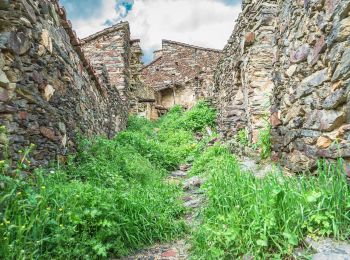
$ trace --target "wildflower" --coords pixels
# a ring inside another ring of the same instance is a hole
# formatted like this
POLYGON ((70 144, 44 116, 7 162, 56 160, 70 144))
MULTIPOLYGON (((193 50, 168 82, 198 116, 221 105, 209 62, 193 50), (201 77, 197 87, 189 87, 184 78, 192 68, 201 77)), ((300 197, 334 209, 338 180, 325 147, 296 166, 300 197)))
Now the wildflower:
POLYGON ((63 228, 64 227, 63 224, 60 224, 60 227, 63 228))
POLYGON ((47 207, 46 210, 49 211, 52 209, 49 207, 47 207))
POLYGON ((10 221, 6 220, 5 219, 5 224, 10 224, 10 221))
POLYGON ((56 172, 52 170, 51 169, 50 174, 54 174, 56 172))
POLYGON ((0 160, 0 165, 6 164, 5 163, 5 161, 4 160, 0 160))
POLYGON ((63 208, 59 208, 59 211, 63 211, 63 208))
POLYGON ((20 228, 25 229, 25 226, 24 225, 20 228))
POLYGON ((18 196, 22 194, 21 192, 17 192, 17 194, 18 196))
POLYGON ((42 186, 41 189, 46 189, 46 187, 44 186, 42 186))

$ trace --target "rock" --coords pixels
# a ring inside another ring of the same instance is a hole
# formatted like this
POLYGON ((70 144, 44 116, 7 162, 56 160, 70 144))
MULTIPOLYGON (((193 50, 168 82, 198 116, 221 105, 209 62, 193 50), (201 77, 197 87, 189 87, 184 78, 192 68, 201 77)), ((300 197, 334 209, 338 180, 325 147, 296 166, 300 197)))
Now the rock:
POLYGON ((56 137, 54 131, 52 129, 45 127, 40 127, 40 133, 45 137, 52 141, 55 141, 56 139, 56 137))
POLYGON ((44 89, 44 97, 46 101, 50 101, 50 100, 52 97, 55 91, 55 89, 50 85, 46 85, 44 89))
POLYGON ((327 97, 324 101, 322 106, 323 106, 324 109, 334 109, 346 102, 347 98, 347 94, 345 89, 338 89, 327 97))
POLYGON ((340 61, 337 66, 332 78, 332 82, 338 81, 339 79, 343 78, 347 78, 350 74, 350 48, 348 48, 343 54, 343 55, 340 61))
POLYGON ((329 147, 332 143, 332 139, 331 141, 329 138, 322 136, 318 138, 316 146, 319 148, 325 149, 329 147))
POLYGON ((171 176, 176 177, 183 177, 187 176, 187 173, 183 171, 177 170, 179 171, 175 171, 171 173, 171 176))
POLYGON ((194 198, 190 200, 185 202, 184 205, 184 207, 189 208, 198 208, 203 202, 201 198, 194 198))
POLYGON ((58 125, 59 129, 61 132, 61 133, 65 134, 67 132, 65 124, 63 122, 59 122, 58 125))
POLYGON ((20 111, 18 114, 19 121, 20 120, 26 120, 28 116, 28 113, 25 111, 20 111))
POLYGON ((346 117, 345 113, 341 111, 325 110, 315 110, 308 114, 307 113, 306 123, 305 121, 304 127, 309 129, 316 130, 325 131, 329 132, 335 129, 340 126, 346 121, 346 117))
POLYGON ((36 17, 35 12, 31 5, 29 4, 27 0, 21 0, 22 3, 25 9, 25 10, 24 14, 30 19, 33 24, 35 24, 37 20, 36 17))
POLYGON ((11 32, 9 36, 8 40, 5 46, 16 54, 21 55, 25 54, 30 48, 31 47, 30 36, 25 34, 24 32, 11 32))
POLYGON ((270 123, 272 127, 276 127, 282 124, 282 122, 279 117, 279 113, 277 112, 275 112, 271 114, 270 119, 270 123))
POLYGON ((295 51, 291 52, 290 59, 291 62, 294 63, 298 63, 306 60, 309 54, 310 50, 310 48, 308 44, 304 44, 295 51))
POLYGON ((245 43, 244 41, 245 46, 248 46, 253 44, 255 40, 255 36, 254 32, 248 32, 245 37, 245 43))
POLYGON ((10 82, 7 77, 4 71, 0 70, 0 87, 6 87, 10 82))
POLYGON ((350 260, 350 255, 339 253, 318 253, 312 256, 312 260, 350 260))
POLYGON ((328 69, 327 68, 320 71, 318 71, 307 77, 302 81, 300 85, 297 89, 296 92, 297 98, 300 98, 310 94, 314 91, 315 88, 321 85, 326 81, 329 79, 328 73, 328 69))
POLYGON ((195 188, 199 188, 205 181, 202 178, 198 176, 195 176, 189 179, 184 182, 184 189, 187 190, 191 190, 195 188))
POLYGON ((10 95, 8 91, 7 90, 0 87, 0 101, 2 102, 6 102, 10 100, 10 95))
POLYGON ((171 249, 172 250, 169 250, 165 252, 164 251, 161 255, 161 257, 177 257, 177 252, 175 250, 171 249))
POLYGON ((184 171, 184 172, 188 171, 191 167, 193 165, 189 164, 182 164, 184 165, 180 165, 179 169, 181 170, 179 171, 184 171))
MULTIPOLYGON (((49 31, 44 29, 43 31, 42 29, 41 38, 41 45, 45 47, 47 51, 48 50, 51 54, 53 50, 52 40, 50 36, 49 31)), ((39 55, 41 54, 42 55, 41 51, 39 55)))
POLYGON ((341 260, 349 260, 350 258, 350 246, 348 243, 342 242, 337 242, 330 239, 322 239, 318 241, 314 240, 308 237, 305 241, 306 244, 318 253, 312 256, 312 259, 317 260, 334 260, 341 260))
POLYGON ((314 48, 312 52, 311 58, 309 63, 312 65, 316 64, 318 60, 320 55, 326 48, 325 36, 324 38, 323 34, 317 41, 314 48))
POLYGON ((339 25, 335 25, 335 30, 337 30, 337 36, 335 40, 337 42, 342 42, 347 40, 347 39, 350 35, 350 17, 348 17, 340 21, 339 25))
POLYGON ((295 63, 294 65, 292 65, 287 69, 286 74, 290 77, 292 77, 293 76, 295 72, 298 67, 295 63))
POLYGON ((1 0, 0 3, 0 10, 5 10, 9 8, 10 4, 10 0, 1 0))

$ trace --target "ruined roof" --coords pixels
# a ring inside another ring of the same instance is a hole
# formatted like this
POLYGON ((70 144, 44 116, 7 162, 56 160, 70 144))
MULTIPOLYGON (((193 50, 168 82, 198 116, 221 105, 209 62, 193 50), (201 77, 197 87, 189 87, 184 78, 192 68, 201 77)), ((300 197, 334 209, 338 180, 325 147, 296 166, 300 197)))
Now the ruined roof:
POLYGON ((117 24, 110 27, 106 28, 103 30, 89 36, 83 39, 82 40, 82 44, 84 44, 95 39, 108 34, 116 31, 122 29, 127 29, 128 31, 130 30, 129 23, 127 22, 121 22, 117 24))
MULTIPOLYGON (((168 43, 181 46, 191 48, 197 49, 199 50, 208 51, 222 53, 222 50, 210 48, 201 47, 193 45, 188 44, 175 41, 163 39, 162 42, 162 46, 164 43, 168 43)), ((158 51, 160 51, 159 49, 158 51)))
POLYGON ((141 70, 145 69, 150 66, 157 62, 158 61, 162 59, 162 56, 161 56, 157 58, 148 64, 144 66, 141 70))

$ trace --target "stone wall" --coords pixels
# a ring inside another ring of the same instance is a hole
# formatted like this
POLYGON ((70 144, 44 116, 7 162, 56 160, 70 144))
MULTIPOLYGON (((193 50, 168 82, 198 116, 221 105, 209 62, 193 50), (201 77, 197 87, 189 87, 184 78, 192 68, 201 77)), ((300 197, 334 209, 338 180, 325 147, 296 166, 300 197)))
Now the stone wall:
POLYGON ((82 40, 82 47, 86 56, 90 61, 95 70, 100 74, 104 66, 107 71, 110 84, 117 89, 124 103, 124 107, 128 109, 131 76, 130 65, 131 56, 130 35, 130 30, 128 22, 122 22, 120 23, 96 33, 82 40))
POLYGON ((298 1, 286 0, 280 3, 276 38, 278 51, 275 66, 274 80, 276 84, 272 102, 272 112, 273 134, 275 157, 280 159, 283 164, 298 171, 314 167, 318 157, 333 158, 342 157, 350 160, 350 101, 349 97, 350 83, 350 0, 298 1))
POLYGON ((4 144, 9 142, 10 155, 14 162, 19 160, 21 156, 20 151, 32 143, 37 146, 32 155, 33 166, 46 165, 51 159, 58 159, 63 161, 68 150, 74 150, 76 143, 76 134, 80 133, 86 136, 99 135, 106 135, 111 137, 118 131, 124 128, 126 124, 127 115, 122 107, 121 98, 112 86, 108 68, 102 68, 96 73, 81 49, 80 42, 71 27, 71 23, 67 20, 64 9, 59 7, 55 0, 43 0, 39 1, 29 0, 8 1, 4 0, 0 2, 0 124, 7 128, 8 137, 0 133, 0 160, 4 158, 4 144))
POLYGON ((275 44, 274 37, 276 22, 275 18, 278 10, 276 1, 259 0, 252 3, 244 1, 243 5, 244 9, 239 17, 233 33, 224 49, 224 56, 220 61, 215 74, 215 83, 214 88, 208 90, 210 96, 214 98, 213 102, 217 106, 219 113, 218 122, 222 133, 229 138, 236 134, 240 129, 247 128, 250 134, 250 139, 255 143, 257 139, 259 130, 266 125, 266 118, 268 118, 270 105, 269 102, 273 87, 271 74, 273 67, 274 46, 275 44))
POLYGON ((265 119, 269 118, 272 126, 273 158, 294 171, 302 171, 312 169, 317 159, 321 157, 334 159, 338 157, 350 158, 349 96, 350 76, 350 20, 349 16, 350 0, 324 0, 320 1, 300 0, 269 1, 253 0, 245 0, 243 4, 244 9, 238 19, 233 33, 224 51, 224 56, 219 63, 215 76, 215 86, 208 90, 219 112, 218 122, 223 135, 230 138, 243 128, 248 128, 252 142, 257 140, 259 130, 264 126, 265 119))
POLYGON ((170 108, 175 104, 179 104, 188 107, 192 107, 198 99, 208 96, 206 91, 213 82, 212 77, 218 61, 221 55, 221 51, 213 49, 204 48, 181 43, 167 40, 163 40, 161 50, 155 52, 155 60, 151 63, 143 68, 142 73, 142 80, 146 86, 153 88, 156 92, 157 104, 165 108, 170 108))
POLYGON ((130 105, 130 113, 141 116, 151 119, 153 118, 154 111, 155 94, 153 89, 145 85, 142 81, 141 76, 141 72, 144 65, 141 60, 142 54, 142 50, 140 46, 140 40, 131 40, 131 59, 130 66, 132 77, 131 76, 130 105))

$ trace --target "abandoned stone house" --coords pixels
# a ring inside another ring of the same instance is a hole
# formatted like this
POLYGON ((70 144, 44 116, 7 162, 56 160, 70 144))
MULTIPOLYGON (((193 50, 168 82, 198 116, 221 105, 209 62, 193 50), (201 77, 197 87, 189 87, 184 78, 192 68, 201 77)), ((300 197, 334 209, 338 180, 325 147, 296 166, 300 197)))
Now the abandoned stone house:
POLYGON ((224 139, 231 139, 242 129, 247 129, 251 142, 257 142, 262 128, 271 127, 272 159, 295 172, 312 169, 319 157, 332 160, 341 157, 350 166, 350 0, 311 1, 307 0, 243 0, 243 8, 230 38, 223 51, 208 49, 171 41, 163 40, 161 51, 155 51, 155 60, 144 68, 140 60, 142 52, 138 40, 131 40, 129 23, 121 23, 106 29, 82 40, 77 37, 63 7, 59 6, 57 0, 23 0, 17 1, 1 1, 0 8, 0 125, 5 126, 7 133, 0 131, 0 161, 8 152, 14 162, 20 158, 20 150, 33 143, 37 146, 32 155, 33 166, 46 165, 52 159, 64 161, 68 151, 75 151, 78 132, 86 136, 101 135, 112 137, 126 127, 128 114, 133 113, 156 119, 160 111, 165 111, 175 104, 191 107, 201 98, 209 98, 217 110, 218 130, 224 139))
POLYGON ((206 90, 210 84, 213 84, 213 75, 216 67, 221 55, 221 51, 219 50, 199 47, 169 40, 162 40, 162 49, 154 52, 154 60, 141 70, 141 78, 143 83, 146 87, 154 90, 154 94, 155 106, 160 113, 176 105, 181 105, 186 108, 190 108, 199 100, 207 96, 206 90))

